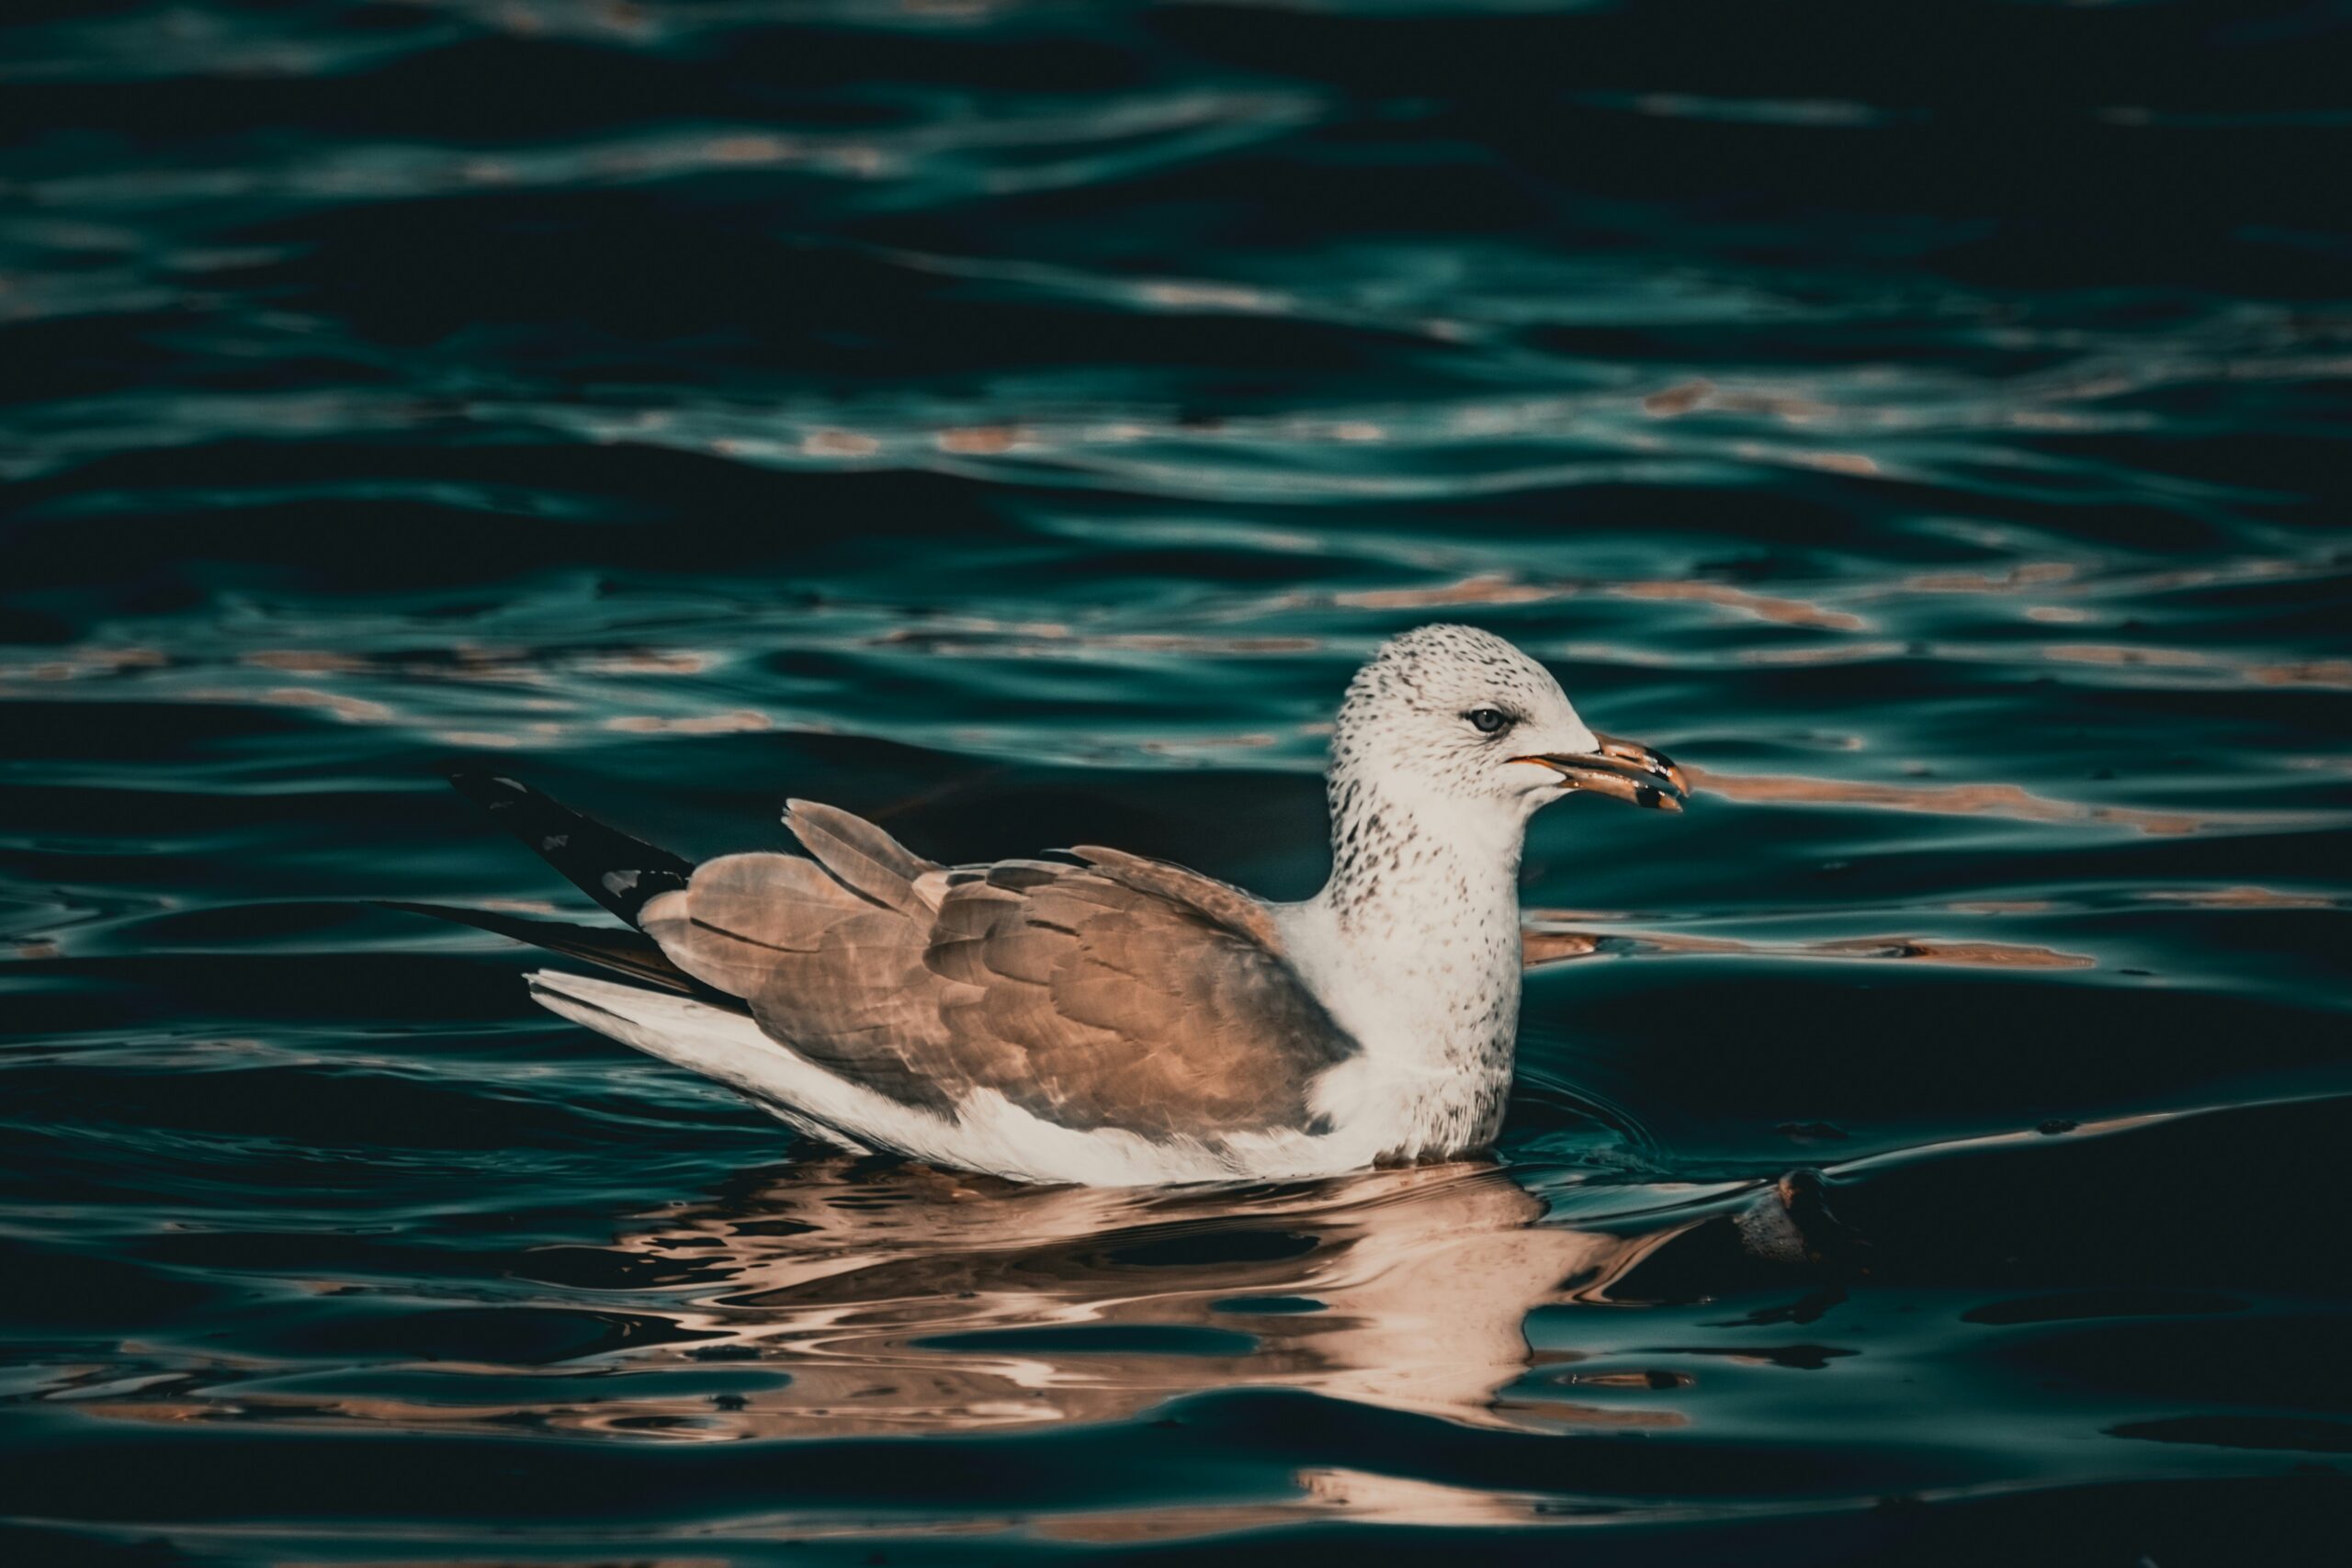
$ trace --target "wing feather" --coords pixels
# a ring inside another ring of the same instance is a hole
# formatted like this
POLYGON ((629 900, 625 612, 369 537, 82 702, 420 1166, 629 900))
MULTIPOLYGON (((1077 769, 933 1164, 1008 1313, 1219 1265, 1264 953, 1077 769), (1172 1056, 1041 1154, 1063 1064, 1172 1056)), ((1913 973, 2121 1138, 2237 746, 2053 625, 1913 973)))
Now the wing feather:
POLYGON ((795 800, 788 803, 786 823, 816 859, 846 886, 868 899, 910 917, 929 907, 913 886, 920 877, 944 868, 910 853, 882 829, 850 813, 821 804, 795 800))
POLYGON ((646 905, 644 929, 684 972, 745 1000, 768 1035, 821 1066, 903 1102, 947 1111, 974 1090, 993 1090, 1034 1114, 1075 1128, 1119 1127, 1146 1134, 1204 1136, 1308 1122, 1312 1079, 1356 1050, 1288 964, 1267 908, 1238 889, 1170 863, 1092 847, 1075 852, 1086 864, 1022 860, 950 870, 910 854, 881 829, 840 809, 794 801, 787 821, 813 857, 745 853, 706 863, 684 888, 646 905))

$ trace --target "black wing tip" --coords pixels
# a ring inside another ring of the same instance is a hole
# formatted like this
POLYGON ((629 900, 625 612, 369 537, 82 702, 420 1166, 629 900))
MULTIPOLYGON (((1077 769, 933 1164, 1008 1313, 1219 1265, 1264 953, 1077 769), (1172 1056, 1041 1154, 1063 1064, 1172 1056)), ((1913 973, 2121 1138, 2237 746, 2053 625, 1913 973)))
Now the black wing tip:
POLYGON ((684 886, 694 872, 693 863, 670 852, 611 828, 513 777, 469 768, 447 773, 447 783, 492 816, 507 832, 521 840, 605 909, 633 924, 644 904, 660 894, 684 886))

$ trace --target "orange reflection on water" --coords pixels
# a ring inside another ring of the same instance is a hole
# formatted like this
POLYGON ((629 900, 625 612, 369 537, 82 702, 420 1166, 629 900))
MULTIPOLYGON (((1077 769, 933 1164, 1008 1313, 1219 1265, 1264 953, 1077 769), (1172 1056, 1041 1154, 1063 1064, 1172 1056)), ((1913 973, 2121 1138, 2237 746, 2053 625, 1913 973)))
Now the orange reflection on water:
POLYGON ((1812 666, 1866 661, 1901 657, 1905 651, 1905 645, 1893 640, 1862 639, 1806 646, 1784 647, 1764 646, 1736 649, 1732 656, 1741 663, 1771 666, 1812 666))
POLYGON ((1868 624, 1861 617, 1801 599, 1767 596, 1723 583, 1683 581, 1653 581, 1621 583, 1609 590, 1614 596, 1649 601, 1684 601, 1703 603, 1745 614, 1773 623, 1843 631, 1864 630, 1868 624))
POLYGON ((276 687, 254 694, 258 701, 272 705, 322 709, 348 723, 387 723, 395 716, 392 708, 381 703, 311 687, 276 687))
POLYGON ((2218 662, 2211 657, 2192 650, 2158 647, 2088 644, 2046 645, 2041 651, 2045 658, 2057 661, 2091 664, 2112 667, 2155 666, 2175 668, 2206 666, 2218 662))
POLYGON ((2222 653, 2151 645, 2060 644, 2044 646, 2040 652, 2051 660, 2117 668, 2163 668, 2211 670, 2260 685, 2312 685, 2352 689, 2352 660, 2313 660, 2282 663, 2256 661, 2222 653))
POLYGON ((239 656, 239 662, 252 667, 268 669, 292 673, 345 673, 365 671, 369 669, 368 661, 356 655, 334 650, 299 649, 274 649, 249 651, 239 656))
POLYGON ((2069 581, 2076 569, 2062 561, 2024 562, 2000 573, 1954 571, 1917 574, 1905 578, 1900 586, 1914 592, 1955 593, 2005 593, 2069 581))
POLYGON ((993 455, 1013 450, 1028 439, 1024 432, 1017 426, 997 425, 956 428, 939 431, 934 437, 934 443, 940 450, 956 455, 993 455))
POLYGON ((808 456, 859 457, 872 456, 880 450, 881 443, 876 437, 860 433, 835 429, 820 429, 804 436, 800 445, 801 451, 808 456))
POLYGON ((1035 1532, 1043 1539, 1108 1544, 1191 1539, 1296 1521, 1305 1514, 1341 1515, 1349 1524, 1398 1524, 1411 1527, 1574 1525, 1589 1519, 1560 1507, 1557 1497, 1541 1494, 1489 1490, 1349 1469, 1318 1467, 1295 1471, 1291 1478, 1303 1495, 1292 1502, 1128 1506, 1113 1511, 1051 1516, 1035 1521, 1035 1532))
POLYGON ((1235 750, 1257 750, 1273 747, 1280 743, 1280 737, 1268 731, 1249 731, 1225 735, 1148 739, 1141 742, 1140 749, 1148 754, 1175 756, 1235 750))
POLYGON ((1100 652, 1138 652, 1223 657, 1299 654, 1318 651, 1320 641, 1303 636, 1188 633, 1088 633, 1058 622, 1010 623, 982 617, 943 618, 920 628, 895 626, 866 639, 875 647, 912 646, 933 655, 994 657, 1073 657, 1100 652))
POLYGON ((1705 409, 1721 412, 1771 414, 1792 423, 1805 423, 1834 412, 1829 406, 1800 394, 1762 391, 1725 391, 1701 377, 1646 395, 1640 400, 1643 411, 1656 417, 1672 417, 1705 409))
MULTIPOLYGON (((1597 955, 1607 942, 1626 953, 1668 955, 1710 955, 1794 959, 1885 959, 1975 967, 2073 969, 2095 967, 2095 958, 2036 945, 1894 935, 1780 942, 1765 942, 1637 930, 1598 933, 1527 928, 1522 930, 1523 965, 1531 968, 1597 955)), ((1538 920, 1561 917, 1537 908, 1526 914, 1538 920)))
POLYGON ((99 647, 83 646, 28 665, 0 665, 0 681, 26 679, 51 682, 107 676, 166 667, 172 661, 162 650, 141 647, 99 647))
POLYGON ((2067 802, 2039 795, 2011 784, 1925 785, 1824 779, 1795 775, 1757 775, 1726 773, 1687 763, 1683 766, 1695 789, 1745 804, 1849 806, 1944 815, 1989 817, 2024 822, 2093 822, 2128 827, 2152 835, 2194 832, 2220 821, 2221 818, 2067 802))
POLYGON ((1781 454, 1785 461, 1823 471, 1862 477, 1875 476, 1883 471, 1877 461, 1864 454, 1830 451, 1798 450, 1781 454))
POLYGON ((2307 684, 2352 689, 2352 660, 2321 660, 2281 664, 2262 664, 2248 666, 2247 672, 2256 682, 2272 685, 2307 684))
POLYGON ((801 150, 797 143, 773 134, 740 134, 712 139, 702 146, 703 154, 709 162, 735 164, 756 164, 786 162, 800 154, 801 150))
POLYGON ((1501 573, 1480 573, 1444 584, 1424 587, 1346 592, 1336 595, 1334 603, 1347 607, 1387 610, 1468 605, 1502 605, 1534 603, 1565 596, 1574 590, 1564 585, 1544 585, 1518 581, 1501 573))
MULTIPOLYGON (((1529 968, 1590 956, 1600 952, 1602 937, 1591 933, 1577 931, 1559 931, 1522 927, 1522 964, 1529 968)), ((1529 910, 1529 916, 1542 917, 1544 911, 1529 910)))
POLYGON ((752 709, 735 709, 711 714, 679 716, 643 715, 615 716, 603 720, 602 728, 615 732, 705 735, 758 732, 775 728, 771 716, 752 709))
POLYGON ((462 642, 442 649, 376 654, 295 647, 249 650, 236 656, 240 665, 290 673, 335 675, 349 674, 407 680, 443 680, 543 686, 569 674, 658 675, 693 676, 708 672, 722 661, 716 652, 693 648, 630 646, 575 649, 538 649, 462 642))
POLYGON ((1180 310, 1228 310, 1261 312, 1289 310, 1286 298, 1243 285, 1185 281, 1162 281, 1145 285, 1139 291, 1142 298, 1156 305, 1180 310))
POLYGON ((2334 898, 2310 894, 2288 893, 2249 884, 2218 888, 2139 891, 2137 897, 2146 901, 2206 908, 2329 908, 2336 906, 2334 898))

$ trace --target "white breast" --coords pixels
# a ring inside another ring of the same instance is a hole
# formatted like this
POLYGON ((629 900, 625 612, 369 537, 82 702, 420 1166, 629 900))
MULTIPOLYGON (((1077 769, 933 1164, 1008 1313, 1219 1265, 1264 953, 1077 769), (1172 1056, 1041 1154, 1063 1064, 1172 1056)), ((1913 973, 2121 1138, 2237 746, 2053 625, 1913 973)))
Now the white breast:
POLYGON ((1370 951, 1343 935, 1330 909, 1318 900, 1277 909, 1287 955, 1328 1012, 1363 1047, 1363 1055, 1326 1072, 1314 1089, 1311 1103, 1349 1142, 1368 1141, 1376 1156, 1405 1157, 1463 1152, 1489 1145, 1498 1133, 1510 1082, 1520 993, 1520 968, 1515 905, 1507 937, 1465 912, 1432 923, 1408 952, 1386 943, 1370 951))

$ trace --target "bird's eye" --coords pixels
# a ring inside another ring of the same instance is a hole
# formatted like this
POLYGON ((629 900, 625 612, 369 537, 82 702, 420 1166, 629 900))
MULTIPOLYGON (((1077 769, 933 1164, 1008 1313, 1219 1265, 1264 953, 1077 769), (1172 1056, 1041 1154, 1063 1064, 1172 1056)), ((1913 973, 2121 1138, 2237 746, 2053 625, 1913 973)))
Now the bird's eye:
POLYGON ((1493 735, 1500 732, 1513 722, 1510 716, 1499 709, 1489 707, 1477 707, 1467 712, 1463 716, 1480 734, 1493 735))

